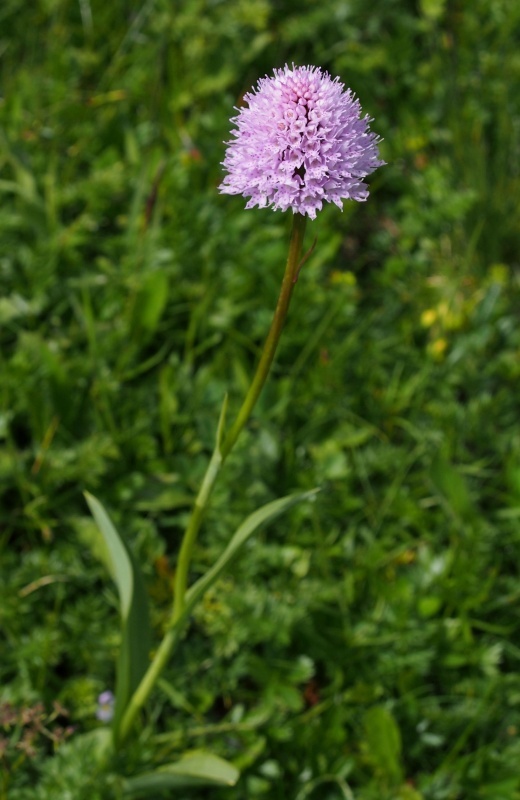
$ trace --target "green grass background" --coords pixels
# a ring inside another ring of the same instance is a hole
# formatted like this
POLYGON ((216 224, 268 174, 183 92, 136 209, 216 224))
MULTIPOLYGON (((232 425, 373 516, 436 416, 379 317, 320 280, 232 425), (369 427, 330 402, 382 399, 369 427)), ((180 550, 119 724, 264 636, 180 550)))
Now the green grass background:
POLYGON ((212 563, 237 525, 257 506, 295 490, 323 487, 316 502, 281 519, 251 542, 234 568, 207 597, 146 712, 140 744, 122 754, 122 768, 131 775, 201 745, 237 763, 244 775, 234 790, 182 792, 181 798, 300 800, 307 798, 377 800, 512 800, 520 798, 520 457, 519 390, 520 6, 513 0, 298 0, 33 0, 3 0, 0 11, 0 700, 21 709, 62 702, 76 731, 59 749, 40 731, 30 753, 21 748, 24 726, 0 725, 0 797, 11 800, 105 798, 118 792, 93 773, 90 754, 74 746, 76 734, 95 728, 96 695, 113 685, 119 634, 116 591, 88 548, 93 528, 81 491, 94 492, 109 509, 145 571, 158 642, 167 620, 176 555, 190 506, 211 450, 224 391, 237 409, 251 374, 274 307, 286 252, 290 216, 265 210, 243 211, 244 200, 217 194, 232 108, 258 78, 287 63, 320 65, 352 87, 373 120, 387 165, 372 176, 369 202, 324 209, 306 235, 317 248, 300 275, 276 366, 254 414, 221 479, 195 556, 194 577, 212 563))

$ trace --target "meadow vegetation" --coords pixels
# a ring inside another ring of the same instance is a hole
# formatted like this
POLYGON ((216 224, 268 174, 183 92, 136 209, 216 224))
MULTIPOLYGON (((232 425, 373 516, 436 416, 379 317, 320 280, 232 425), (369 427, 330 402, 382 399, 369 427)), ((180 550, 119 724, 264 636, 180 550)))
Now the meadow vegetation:
POLYGON ((319 65, 354 89, 380 136, 386 165, 371 177, 368 203, 326 208, 306 231, 317 247, 301 272, 275 367, 249 425, 221 475, 197 550, 193 578, 212 565, 238 524, 258 506, 292 492, 321 487, 315 502, 299 506, 251 539, 233 568, 205 597, 143 716, 141 734, 119 754, 126 774, 134 775, 189 748, 204 747, 235 763, 243 775, 233 789, 185 789, 176 797, 224 800, 518 800, 520 796, 520 336, 520 202, 520 6, 512 0, 327 0, 111 0, 2 0, 0 21, 0 800, 100 800, 118 796, 118 786, 96 772, 96 758, 79 734, 103 726, 95 717, 98 693, 113 688, 119 629, 115 587, 90 549, 94 525, 82 493, 89 490, 103 501, 145 572, 157 642, 167 622, 179 541, 211 449, 224 392, 238 409, 271 318, 286 255, 291 215, 243 208, 244 200, 217 193, 232 109, 258 78, 287 63, 319 65))

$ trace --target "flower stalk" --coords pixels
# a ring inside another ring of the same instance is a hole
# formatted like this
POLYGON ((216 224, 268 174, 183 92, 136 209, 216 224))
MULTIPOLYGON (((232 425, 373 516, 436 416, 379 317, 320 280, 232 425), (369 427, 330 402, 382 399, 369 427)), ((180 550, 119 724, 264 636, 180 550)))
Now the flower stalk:
POLYGON ((121 722, 116 741, 121 744, 128 736, 139 711, 146 701, 165 666, 178 640, 181 627, 186 620, 184 614, 189 571, 196 540, 217 478, 224 463, 234 446, 249 418, 264 386, 274 359, 286 318, 290 302, 301 264, 301 256, 307 217, 296 212, 293 216, 293 222, 287 262, 275 311, 256 371, 246 396, 231 427, 221 442, 218 441, 205 473, 200 489, 195 500, 191 516, 181 545, 175 578, 173 607, 169 627, 145 675, 131 698, 121 722))
POLYGON ((302 248, 306 224, 306 217, 297 213, 293 217, 293 225, 287 262, 278 301, 271 325, 254 378, 233 425, 226 437, 222 446, 222 458, 225 459, 231 450, 248 419, 260 394, 269 372, 278 344, 286 317, 293 290, 296 283, 299 272, 302 248))

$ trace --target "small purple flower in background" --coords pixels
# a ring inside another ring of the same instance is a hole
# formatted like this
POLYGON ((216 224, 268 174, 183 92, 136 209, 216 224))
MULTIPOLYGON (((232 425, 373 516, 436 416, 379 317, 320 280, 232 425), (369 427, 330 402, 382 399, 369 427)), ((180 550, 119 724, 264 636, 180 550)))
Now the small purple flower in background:
POLYGON ((344 84, 319 68, 310 66, 289 68, 286 64, 284 69, 274 69, 274 78, 267 77, 259 80, 257 88, 243 97, 247 103, 231 121, 238 127, 231 132, 235 138, 229 142, 223 165, 228 173, 219 188, 222 193, 240 194, 249 199, 246 208, 271 206, 284 211, 289 209, 314 219, 324 202, 333 202, 342 209, 342 199, 365 201, 368 196, 368 187, 361 180, 386 162, 379 158, 378 144, 381 138, 369 130, 369 116, 361 117, 361 106, 350 89, 344 90, 344 84))
POLYGON ((96 712, 96 717, 99 721, 107 723, 113 719, 115 698, 110 689, 99 694, 98 699, 98 706, 96 712))

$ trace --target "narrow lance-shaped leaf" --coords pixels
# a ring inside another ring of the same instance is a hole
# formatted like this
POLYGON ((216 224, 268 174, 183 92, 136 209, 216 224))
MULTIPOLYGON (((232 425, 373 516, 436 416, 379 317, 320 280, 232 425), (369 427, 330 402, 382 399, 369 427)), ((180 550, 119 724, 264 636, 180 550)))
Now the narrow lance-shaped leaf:
POLYGON ((304 493, 290 495, 271 502, 252 513, 237 529, 224 551, 214 565, 197 581, 187 590, 184 614, 178 622, 184 621, 204 594, 218 579, 245 543, 259 527, 270 522, 293 506, 300 502, 313 499, 319 490, 315 489, 304 493))
POLYGON ((430 477, 435 487, 447 503, 453 512, 466 522, 475 517, 475 508, 465 479, 463 475, 442 453, 438 453, 432 463, 430 470, 430 477))
POLYGON ((184 755, 176 762, 164 766, 154 771, 126 780, 123 786, 123 797, 151 797, 150 792, 193 786, 232 786, 236 784, 240 773, 232 764, 217 756, 204 751, 195 751, 184 755))
POLYGON ((151 631, 148 610, 148 603, 141 572, 132 557, 123 539, 117 531, 101 503, 92 494, 84 493, 103 540, 102 559, 117 586, 120 602, 122 638, 117 670, 116 700, 114 718, 114 735, 117 740, 118 727, 130 696, 138 686, 149 664, 149 653, 151 645, 151 631))

